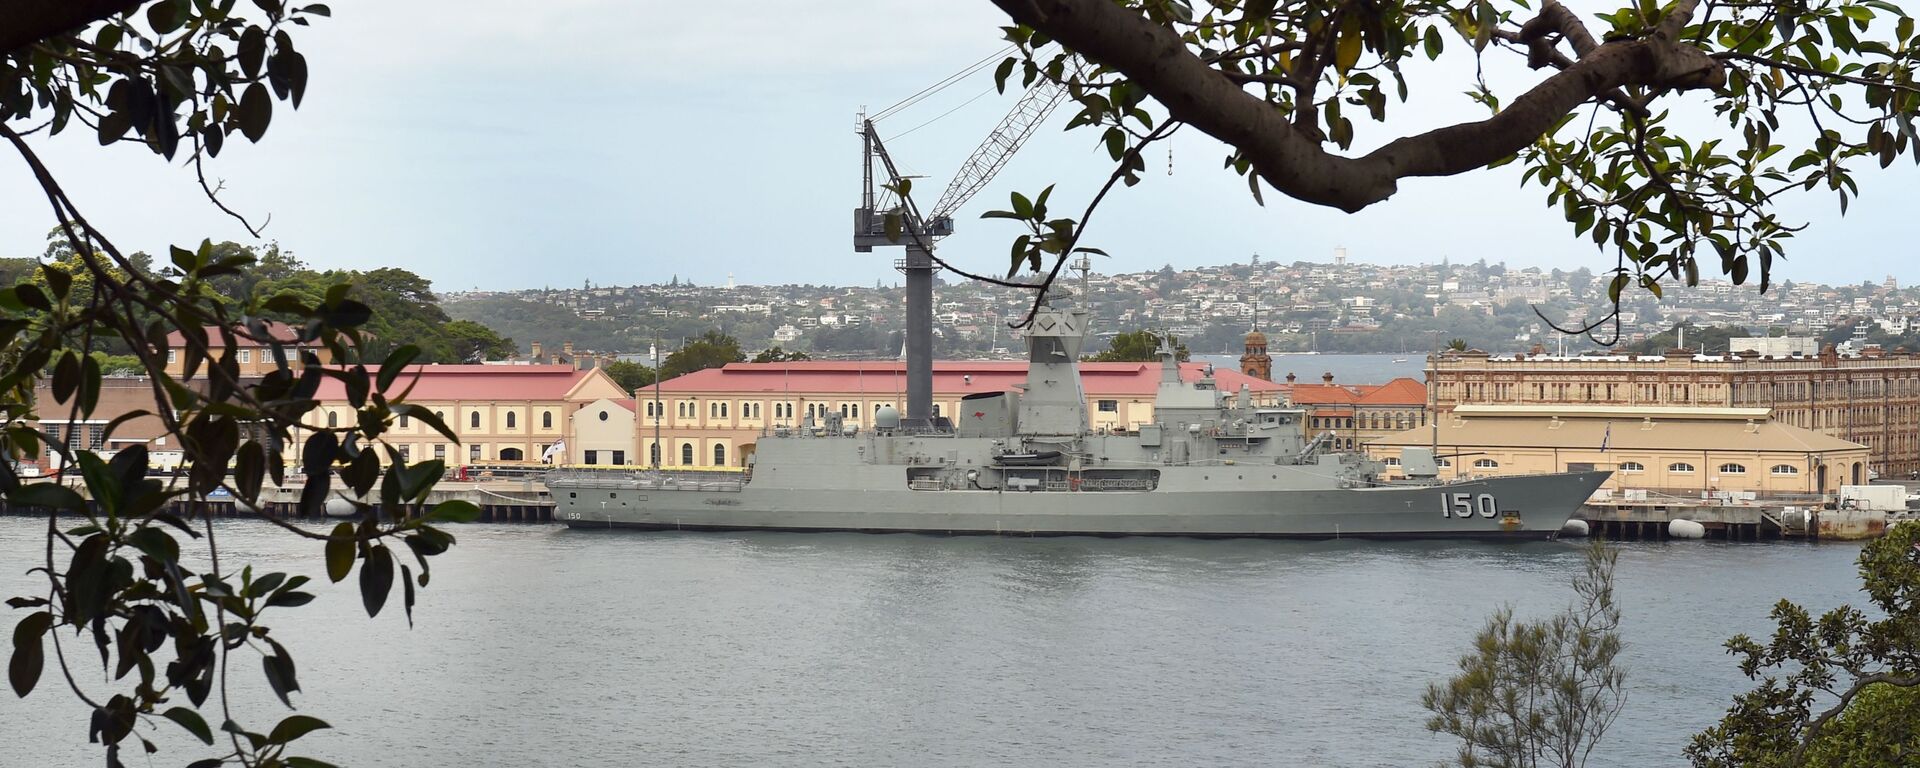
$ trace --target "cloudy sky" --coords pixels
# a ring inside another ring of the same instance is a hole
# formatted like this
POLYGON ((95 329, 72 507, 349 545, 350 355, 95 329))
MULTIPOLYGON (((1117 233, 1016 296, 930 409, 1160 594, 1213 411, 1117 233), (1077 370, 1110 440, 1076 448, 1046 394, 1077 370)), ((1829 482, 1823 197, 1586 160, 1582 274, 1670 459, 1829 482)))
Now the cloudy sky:
MULTIPOLYGON (((316 267, 413 269, 446 291, 666 281, 674 275, 699 282, 870 284, 895 281, 891 253, 853 253, 848 229, 861 182, 855 112, 878 111, 1000 50, 1000 15, 986 0, 708 4, 559 0, 534 5, 485 0, 449 6, 416 0, 336 1, 335 18, 298 32, 313 75, 299 111, 280 105, 265 140, 256 147, 236 138, 210 168, 241 212, 273 217, 265 235, 316 267)), ((1396 198, 1355 215, 1293 203, 1271 192, 1264 208, 1253 203, 1242 179, 1220 168, 1224 150, 1194 130, 1149 154, 1147 182, 1109 197, 1087 238, 1113 255, 1100 272, 1264 259, 1325 261, 1341 245, 1354 260, 1387 263, 1480 259, 1546 267, 1606 267, 1613 261, 1575 238, 1536 188, 1519 189, 1517 168, 1405 182, 1396 198)), ((201 198, 189 171, 130 145, 101 149, 87 131, 39 142, 45 157, 86 213, 124 248, 162 252, 167 245, 249 237, 201 198)), ((1814 227, 1796 241, 1778 277, 1833 282, 1920 277, 1903 233, 1920 177, 1904 160, 1892 170, 1863 173, 1863 198, 1843 220, 1825 194, 1789 200, 1788 211, 1814 227)), ((1056 207, 1076 215, 1110 170, 1092 132, 1065 133, 1065 110, 1054 115, 993 185, 962 209, 942 255, 985 271, 1004 268, 1011 226, 976 218, 1016 189, 1031 192, 1057 182, 1056 207)), ((990 67, 880 124, 895 157, 917 175, 925 207, 1015 99, 991 92, 990 67)), ((1414 103, 1392 105, 1391 133, 1361 127, 1363 145, 1482 114, 1462 97, 1473 63, 1461 44, 1438 64, 1413 73, 1414 103)), ((0 161, 0 255, 37 255, 52 218, 17 158, 0 161)), ((1533 81, 1523 67, 1490 68, 1497 89, 1533 81)))

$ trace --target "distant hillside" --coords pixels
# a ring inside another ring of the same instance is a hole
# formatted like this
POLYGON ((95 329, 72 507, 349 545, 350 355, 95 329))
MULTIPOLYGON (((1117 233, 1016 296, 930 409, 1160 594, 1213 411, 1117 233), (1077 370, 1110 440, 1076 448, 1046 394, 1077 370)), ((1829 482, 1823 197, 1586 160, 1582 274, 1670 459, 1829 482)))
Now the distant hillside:
POLYGON ((540 342, 546 350, 559 351, 563 343, 571 341, 578 349, 604 351, 646 351, 649 341, 630 338, 629 330, 603 320, 583 318, 567 307, 523 300, 508 295, 447 300, 442 306, 450 317, 477 322, 514 341, 523 354, 529 351, 532 342, 540 342))

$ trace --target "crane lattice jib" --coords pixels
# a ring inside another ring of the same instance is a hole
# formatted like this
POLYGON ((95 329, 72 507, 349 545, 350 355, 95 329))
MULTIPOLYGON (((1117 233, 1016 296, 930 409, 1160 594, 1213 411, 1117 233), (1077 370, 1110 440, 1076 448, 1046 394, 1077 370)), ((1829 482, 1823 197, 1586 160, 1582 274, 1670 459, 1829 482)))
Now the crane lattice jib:
POLYGON ((1050 80, 1043 79, 1024 94, 1016 105, 960 168, 927 219, 931 221, 949 216, 983 188, 1007 163, 1011 157, 1066 95, 1064 88, 1050 80))

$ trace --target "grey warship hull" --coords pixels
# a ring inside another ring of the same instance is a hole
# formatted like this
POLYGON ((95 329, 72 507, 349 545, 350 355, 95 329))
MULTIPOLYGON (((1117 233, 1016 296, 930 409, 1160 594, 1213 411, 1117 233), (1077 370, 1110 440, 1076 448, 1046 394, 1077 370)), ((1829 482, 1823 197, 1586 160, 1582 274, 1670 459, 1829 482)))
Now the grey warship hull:
POLYGON ((834 488, 771 488, 713 480, 620 477, 578 478, 556 484, 556 518, 570 527, 658 530, 739 530, 905 532, 957 535, 1055 536, 1059 535, 1305 538, 1400 538, 1544 539, 1552 537, 1609 473, 1592 472, 1498 478, 1422 486, 1390 485, 1366 488, 1022 492, 990 490, 925 491, 834 488))
POLYGON ((822 423, 774 426, 756 440, 751 469, 743 473, 646 470, 555 471, 547 477, 557 520, 576 528, 905 532, 1001 535, 1143 535, 1208 537, 1525 539, 1553 537, 1610 473, 1602 471, 1438 481, 1438 469, 1464 457, 1439 457, 1429 450, 1402 450, 1404 479, 1387 477, 1385 465, 1358 454, 1325 451, 1332 434, 1308 435, 1303 410, 1256 404, 1248 387, 1233 395, 1217 390, 1211 371, 1178 363, 1174 350, 1163 347, 1152 419, 1121 430, 1091 430, 1077 361, 1087 330, 1086 312, 1052 307, 1037 314, 1028 330, 1028 379, 1014 391, 982 392, 962 397, 956 423, 923 419, 905 420, 890 408, 879 409, 868 429, 827 411, 822 423))

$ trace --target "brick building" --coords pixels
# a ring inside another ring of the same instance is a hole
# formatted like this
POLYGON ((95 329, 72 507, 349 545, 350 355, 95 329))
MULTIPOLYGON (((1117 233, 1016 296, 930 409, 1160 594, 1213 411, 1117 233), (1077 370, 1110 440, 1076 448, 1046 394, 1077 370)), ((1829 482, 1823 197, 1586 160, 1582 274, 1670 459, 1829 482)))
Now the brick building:
MULTIPOLYGON (((1870 473, 1885 477, 1913 477, 1920 472, 1920 357, 1902 351, 1887 353, 1871 345, 1857 355, 1841 356, 1830 345, 1817 356, 1773 357, 1753 354, 1699 355, 1687 350, 1672 350, 1663 355, 1557 356, 1535 355, 1494 356, 1475 350, 1430 356, 1427 362, 1431 409, 1444 414, 1461 405, 1584 405, 1771 409, 1770 421, 1806 429, 1868 447, 1870 473)), ((1846 481, 1866 482, 1865 476, 1846 481)))

